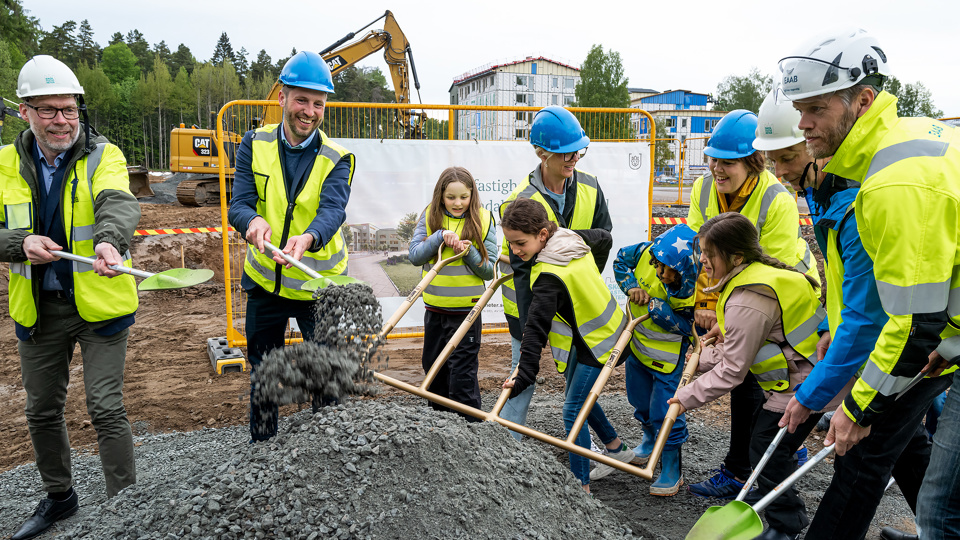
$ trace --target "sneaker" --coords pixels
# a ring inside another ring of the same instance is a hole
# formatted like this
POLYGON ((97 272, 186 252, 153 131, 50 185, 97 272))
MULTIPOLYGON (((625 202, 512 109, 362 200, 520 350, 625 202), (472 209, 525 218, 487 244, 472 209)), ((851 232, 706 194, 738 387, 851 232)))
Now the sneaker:
POLYGON ((802 446, 799 450, 797 450, 795 454, 797 458, 797 468, 802 467, 808 460, 808 451, 806 447, 802 446))
POLYGON ((722 499, 732 499, 736 497, 743 487, 745 483, 735 480, 734 476, 721 464, 720 469, 715 469, 710 472, 717 473, 702 482, 688 485, 688 490, 695 495, 703 497, 710 497, 722 499))
POLYGON ((594 441, 591 436, 590 443, 590 447, 591 451, 601 454, 604 453, 602 449, 598 446, 596 445, 595 441, 594 441))
MULTIPOLYGON (((618 461, 626 463, 630 462, 635 456, 633 450, 622 443, 621 448, 615 451, 607 450, 606 454, 610 457, 618 461)), ((614 467, 602 463, 598 463, 596 467, 590 471, 590 480, 593 481, 607 476, 616 470, 614 467)))

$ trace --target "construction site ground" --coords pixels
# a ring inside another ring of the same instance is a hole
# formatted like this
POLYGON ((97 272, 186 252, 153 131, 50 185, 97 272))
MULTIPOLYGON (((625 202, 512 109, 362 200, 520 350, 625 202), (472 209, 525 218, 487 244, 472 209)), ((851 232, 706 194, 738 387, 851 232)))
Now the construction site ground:
MULTIPOLYGON (((248 421, 249 374, 241 373, 214 374, 206 353, 206 338, 224 335, 226 327, 221 238, 219 232, 134 238, 131 252, 138 268, 155 272, 172 267, 211 268, 216 274, 212 282, 189 289, 140 293, 140 307, 130 334, 125 374, 124 401, 135 435, 156 434, 243 425, 248 421)), ((680 538, 711 503, 682 491, 677 497, 649 497, 646 482, 621 473, 593 483, 597 498, 617 511, 637 535, 647 531, 660 538, 680 538)), ((3 271, 0 286, 0 404, 0 473, 34 460, 24 412, 25 393, 22 386, 14 325, 8 314, 7 289, 8 272, 3 271)), ((689 414, 692 434, 684 452, 684 467, 688 480, 699 481, 721 462, 726 449, 724 430, 728 422, 728 402, 724 399, 689 414)), ((65 414, 72 446, 82 453, 96 453, 96 435, 86 411, 83 387, 83 368, 78 347, 71 368, 71 382, 65 414)), ((173 204, 142 204, 141 229, 180 227, 218 227, 221 223, 219 207, 188 208, 173 204)), ((508 372, 510 353, 509 335, 503 334, 484 335, 480 358, 480 382, 487 403, 508 372)), ((422 380, 421 339, 391 339, 388 344, 389 366, 385 374, 415 384, 422 380)), ((629 443, 639 443, 639 430, 625 401, 622 368, 613 376, 606 392, 619 395, 608 414, 629 443)), ((913 531, 912 516, 896 487, 888 491, 868 538, 878 538, 879 527, 887 524, 913 531)), ((800 484, 812 517, 819 496, 829 483, 832 467, 824 463, 800 484)), ((560 397, 564 384, 545 351, 540 374, 544 382, 537 387, 537 392, 560 397)), ((685 207, 655 208, 655 215, 679 217, 687 215, 685 207)), ((814 432, 806 442, 811 454, 821 447, 822 432, 814 432)), ((552 413, 554 429, 562 429, 559 408, 554 403, 552 413)), ((566 468, 566 453, 550 447, 552 453, 566 468)), ((386 399, 399 399, 399 391, 387 388, 384 392, 386 399)), ((297 412, 297 405, 282 408, 282 416, 297 412)))

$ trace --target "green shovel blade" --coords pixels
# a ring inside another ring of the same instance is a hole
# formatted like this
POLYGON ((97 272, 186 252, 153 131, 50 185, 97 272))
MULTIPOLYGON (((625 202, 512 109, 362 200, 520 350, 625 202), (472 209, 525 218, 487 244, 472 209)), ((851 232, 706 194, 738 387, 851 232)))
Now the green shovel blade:
POLYGON ((212 270, 206 269, 197 269, 173 268, 156 274, 143 280, 137 288, 142 291, 175 289, 189 287, 203 283, 211 279, 214 274, 212 270))
POLYGON ((313 291, 324 288, 330 285, 344 285, 352 283, 362 283, 362 281, 351 277, 339 275, 334 276, 320 277, 306 282, 301 286, 301 290, 306 290, 313 291))
POLYGON ((761 519, 751 506, 742 501, 733 501, 723 506, 709 507, 686 536, 686 540, 751 540, 763 532, 763 525, 761 519))

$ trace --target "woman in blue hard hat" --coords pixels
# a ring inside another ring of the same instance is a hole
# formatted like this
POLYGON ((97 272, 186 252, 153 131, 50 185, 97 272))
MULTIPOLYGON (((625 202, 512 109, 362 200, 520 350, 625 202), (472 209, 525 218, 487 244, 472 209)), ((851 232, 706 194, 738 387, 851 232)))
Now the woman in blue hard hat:
MULTIPOLYGON (((755 224, 760 236, 760 244, 767 253, 819 281, 816 264, 808 246, 799 233, 799 213, 794 198, 766 168, 763 153, 753 147, 758 122, 755 114, 746 110, 735 110, 723 117, 717 125, 703 153, 708 157, 709 173, 697 179, 692 188, 687 224, 696 232, 708 220, 724 212, 738 212, 755 224)), ((696 495, 719 498, 734 498, 751 472, 749 445, 753 419, 763 400, 763 394, 754 377, 750 375, 731 392, 731 435, 728 453, 714 477, 688 487, 696 495)), ((703 289, 714 284, 702 273, 697 288, 694 317, 697 326, 709 336, 718 335, 716 309, 718 294, 703 293, 703 289)))
MULTIPOLYGON (((558 106, 549 106, 538 112, 531 127, 529 139, 540 162, 504 201, 499 210, 501 218, 512 201, 523 198, 533 199, 543 205, 550 220, 561 227, 574 230, 601 229, 608 232, 612 231, 612 223, 606 201, 596 177, 577 168, 578 163, 585 155, 590 141, 577 119, 570 111, 558 106)), ((502 289, 504 309, 512 338, 512 369, 519 363, 521 337, 531 299, 529 276, 531 265, 511 253, 505 241, 501 252, 510 257, 514 278, 503 285, 502 289)), ((525 424, 528 409, 535 385, 530 385, 523 393, 507 402, 500 416, 519 424, 525 424)), ((592 253, 598 267, 602 272, 612 246, 609 235, 594 235, 605 239, 601 245, 591 245, 592 253)), ((513 433, 518 440, 521 436, 513 433)))

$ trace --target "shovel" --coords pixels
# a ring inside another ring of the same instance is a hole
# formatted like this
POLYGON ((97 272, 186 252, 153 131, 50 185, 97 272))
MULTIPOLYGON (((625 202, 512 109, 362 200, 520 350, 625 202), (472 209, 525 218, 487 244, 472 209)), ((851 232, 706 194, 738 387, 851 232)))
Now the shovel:
POLYGON ((265 241, 263 246, 267 249, 280 254, 283 259, 308 275, 312 279, 301 285, 300 290, 313 291, 324 288, 330 285, 344 285, 352 283, 362 283, 358 279, 343 275, 323 276, 307 266, 302 261, 295 259, 287 254, 282 252, 280 249, 269 242, 265 241))
MULTIPOLYGON (((747 485, 738 498, 724 506, 711 507, 705 512, 686 536, 686 540, 748 540, 754 538, 763 532, 763 525, 758 514, 785 490, 793 485, 797 480, 830 454, 834 449, 834 444, 824 448, 806 463, 772 490, 752 507, 741 500, 746 493, 747 485)), ((764 455, 764 459, 768 459, 786 428, 782 428, 764 455)), ((755 471, 750 480, 754 480, 759 471, 755 471)), ((757 469, 766 464, 762 459, 757 469)))
MULTIPOLYGON (((110 265, 109 268, 116 271, 133 275, 145 279, 138 285, 138 290, 143 291, 176 289, 188 287, 204 283, 213 277, 213 271, 208 269, 196 269, 174 268, 158 273, 152 273, 119 265, 110 265)), ((51 251, 50 253, 68 260, 92 265, 97 260, 93 257, 86 257, 63 251, 51 251)))

